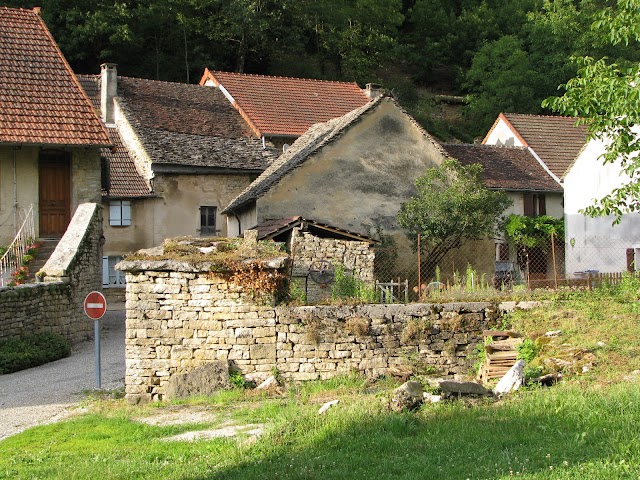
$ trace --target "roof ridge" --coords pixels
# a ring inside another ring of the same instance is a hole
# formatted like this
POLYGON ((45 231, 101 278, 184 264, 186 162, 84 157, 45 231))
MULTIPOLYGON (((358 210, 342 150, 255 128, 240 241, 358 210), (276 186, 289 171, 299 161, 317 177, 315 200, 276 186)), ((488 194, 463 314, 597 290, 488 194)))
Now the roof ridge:
POLYGON ((309 78, 299 77, 279 76, 259 74, 251 74, 234 72, 230 72, 219 70, 209 70, 211 74, 219 73, 238 76, 245 76, 257 78, 280 79, 294 80, 299 81, 308 82, 312 82, 333 83, 345 85, 354 85, 358 86, 357 82, 351 82, 335 80, 330 80, 309 78))
POLYGON ((537 114, 515 113, 508 113, 504 112, 502 113, 506 116, 510 116, 533 117, 543 118, 564 119, 582 119, 582 117, 571 116, 561 115, 549 115, 537 114))
POLYGON ((508 149, 511 150, 526 150, 529 148, 525 146, 508 145, 486 144, 474 144, 464 143, 446 142, 442 142, 441 145, 444 146, 465 147, 482 148, 508 149))
POLYGON ((118 75, 118 78, 132 80, 140 80, 148 82, 163 84, 174 85, 179 85, 193 87, 203 87, 202 85, 189 83, 179 82, 175 81, 161 80, 151 79, 140 77, 132 77, 124 75, 118 75))

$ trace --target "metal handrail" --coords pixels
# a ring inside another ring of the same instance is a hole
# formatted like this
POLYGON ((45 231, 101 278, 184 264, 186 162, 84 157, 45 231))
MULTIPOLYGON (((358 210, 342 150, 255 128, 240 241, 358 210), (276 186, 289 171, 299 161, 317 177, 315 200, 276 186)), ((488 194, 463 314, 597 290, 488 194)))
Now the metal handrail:
POLYGON ((23 215, 24 219, 20 228, 13 241, 0 259, 0 286, 4 286, 11 281, 12 273, 22 266, 22 260, 28 249, 28 245, 35 240, 35 227, 33 215, 33 204, 25 213, 23 208, 23 215))

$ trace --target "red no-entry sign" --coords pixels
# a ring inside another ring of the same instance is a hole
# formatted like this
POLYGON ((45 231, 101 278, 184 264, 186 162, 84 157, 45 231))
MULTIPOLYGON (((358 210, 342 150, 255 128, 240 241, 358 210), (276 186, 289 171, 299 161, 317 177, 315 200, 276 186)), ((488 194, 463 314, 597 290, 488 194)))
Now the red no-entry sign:
POLYGON ((97 291, 93 291, 87 295, 84 301, 84 310, 88 317, 94 320, 98 320, 105 314, 107 307, 107 303, 105 298, 103 294, 97 291))

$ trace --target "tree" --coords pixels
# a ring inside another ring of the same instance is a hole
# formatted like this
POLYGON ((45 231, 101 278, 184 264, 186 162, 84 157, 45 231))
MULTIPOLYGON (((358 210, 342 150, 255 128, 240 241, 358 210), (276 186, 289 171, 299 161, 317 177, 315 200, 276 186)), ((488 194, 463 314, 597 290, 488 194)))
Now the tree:
POLYGON ((469 98, 469 105, 466 113, 477 129, 474 134, 486 132, 500 112, 538 113, 540 109, 540 98, 536 97, 535 80, 539 75, 533 69, 529 61, 528 54, 523 48, 522 42, 514 36, 505 36, 482 47, 475 56, 466 77, 466 86, 471 94, 469 98))
POLYGON ((618 223, 624 213, 640 211, 640 139, 638 127, 640 123, 640 63, 636 60, 640 38, 638 19, 640 15, 640 0, 618 0, 616 6, 603 9, 591 27, 601 40, 615 46, 623 46, 632 53, 617 61, 604 57, 597 59, 587 56, 577 59, 580 67, 576 76, 562 86, 566 91, 562 97, 551 97, 542 104, 564 115, 579 117, 576 122, 588 125, 589 138, 603 140, 607 148, 601 159, 606 163, 620 162, 622 169, 630 177, 628 181, 583 211, 590 216, 616 215, 618 223))
POLYGON ((426 276, 432 276, 437 265, 450 250, 460 247, 465 241, 481 239, 494 232, 500 216, 511 203, 504 192, 492 191, 486 188, 482 179, 483 167, 478 164, 463 166, 455 160, 447 160, 440 167, 431 169, 416 180, 417 193, 401 207, 398 217, 399 224, 407 231, 407 236, 415 243, 419 233, 421 237, 421 252, 423 256, 426 276))

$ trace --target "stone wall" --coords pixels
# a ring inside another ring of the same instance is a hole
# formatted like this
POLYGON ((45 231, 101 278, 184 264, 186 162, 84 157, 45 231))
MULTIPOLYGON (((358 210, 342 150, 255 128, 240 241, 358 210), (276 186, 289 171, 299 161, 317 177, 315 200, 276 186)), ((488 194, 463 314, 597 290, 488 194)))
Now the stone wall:
MULTIPOLYGON (((481 339, 482 331, 492 325, 498 316, 496 307, 488 303, 446 305, 391 305, 274 307, 263 298, 256 300, 248 290, 227 281, 221 275, 210 272, 209 266, 186 262, 125 260, 116 267, 127 272, 126 393, 129 403, 161 400, 166 395, 169 379, 174 375, 188 373, 211 362, 223 361, 244 374, 277 370, 287 380, 305 380, 323 378, 355 370, 374 376, 386 373, 389 368, 400 365, 428 367, 446 375, 468 372, 472 362, 467 355, 481 339)), ((274 270, 285 268, 281 265, 275 265, 274 270)))
POLYGON ((74 343, 90 338, 94 326, 84 312, 83 304, 86 294, 101 287, 101 255, 102 217, 101 208, 96 203, 85 203, 78 207, 65 234, 50 258, 42 269, 45 273, 44 283, 40 283, 13 287, 0 287, 0 338, 12 338, 44 332, 58 333, 74 343))
POLYGON ((294 229, 293 233, 291 249, 293 260, 292 280, 306 293, 306 299, 308 303, 315 303, 331 297, 331 283, 327 284, 320 283, 314 280, 313 276, 309 276, 310 265, 321 261, 333 265, 343 265, 346 271, 370 285, 374 286, 374 264, 375 254, 371 243, 363 241, 343 240, 317 237, 308 232, 302 232, 298 229, 294 229))

